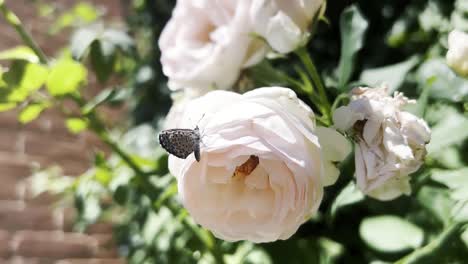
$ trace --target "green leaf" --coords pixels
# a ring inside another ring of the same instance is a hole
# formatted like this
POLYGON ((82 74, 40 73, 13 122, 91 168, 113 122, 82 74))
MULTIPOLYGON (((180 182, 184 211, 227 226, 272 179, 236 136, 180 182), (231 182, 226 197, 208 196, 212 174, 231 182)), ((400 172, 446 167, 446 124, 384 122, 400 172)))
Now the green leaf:
POLYGON ((447 31, 450 27, 449 21, 445 18, 443 12, 439 6, 434 0, 434 2, 428 1, 426 6, 424 10, 419 14, 418 19, 420 27, 425 31, 438 30, 447 31))
POLYGON ((438 123, 432 128, 432 132, 431 139, 430 143, 426 146, 428 153, 431 154, 440 151, 445 148, 455 144, 460 144, 468 138, 468 118, 461 114, 457 112, 452 112, 451 114, 446 116, 438 123))
POLYGON ((0 52, 0 60, 23 60, 27 61, 31 63, 38 63, 39 59, 32 49, 28 47, 24 46, 17 46, 17 47, 0 52))
POLYGON ((50 28, 49 33, 51 34, 55 34, 62 30, 63 29, 70 26, 74 23, 75 19, 75 18, 74 14, 70 12, 65 12, 67 13, 64 13, 57 18, 54 23, 50 28))
POLYGON ((98 25, 94 25, 90 27, 80 29, 72 36, 71 47, 72 54, 75 59, 83 59, 87 51, 89 50, 89 56, 93 70, 101 83, 105 82, 108 79, 115 68, 118 52, 116 51, 120 50, 124 52, 130 52, 134 45, 132 38, 122 31, 113 29, 106 29, 100 24, 98 25))
POLYGON ((437 59, 432 59, 427 61, 421 65, 416 74, 417 80, 421 87, 426 87, 428 80, 431 80, 432 85, 430 91, 430 97, 437 99, 447 99, 452 101, 459 102, 468 100, 468 80, 460 77, 451 70, 447 65, 444 59, 439 58, 437 59))
POLYGON ((134 42, 132 38, 125 32, 120 30, 112 29, 106 29, 100 37, 101 42, 106 42, 111 43, 125 52, 129 52, 133 47, 134 46, 134 42))
POLYGON ((362 192, 358 189, 354 183, 355 182, 351 182, 344 188, 343 188, 339 194, 335 199, 331 207, 331 214, 332 218, 334 218, 336 214, 336 213, 339 209, 349 205, 357 203, 363 200, 364 196, 362 192))
POLYGON ((41 113, 44 110, 50 105, 45 103, 44 103, 41 103, 37 104, 31 104, 25 107, 20 113, 18 119, 22 124, 25 124, 30 122, 36 119, 41 113))
POLYGON ((341 54, 338 69, 337 68, 339 82, 338 85, 339 90, 343 91, 351 77, 353 70, 355 57, 357 53, 363 46, 365 34, 368 26, 368 23, 354 4, 353 6, 346 8, 341 15, 340 20, 341 49, 341 54))
POLYGON ((451 210, 455 202, 451 199, 449 190, 448 189, 433 187, 425 186, 420 189, 417 195, 417 200, 427 209, 435 216, 436 216, 439 221, 445 225, 449 224, 451 214, 451 210))
POLYGON ((73 26, 88 24, 94 21, 98 18, 100 14, 95 7, 94 7, 88 3, 81 2, 75 5, 73 9, 66 12, 56 19, 55 22, 50 29, 50 33, 53 34, 57 33, 61 30, 68 27, 73 26))
POLYGON ((468 228, 465 228, 465 229, 461 235, 461 239, 465 245, 468 250, 468 228))
POLYGON ((462 158, 462 154, 460 150, 455 146, 451 146, 443 149, 437 152, 432 152, 430 158, 431 158, 437 161, 437 163, 444 167, 448 169, 456 169, 460 168, 464 166, 464 162, 462 158))
POLYGON ((47 68, 41 65, 18 60, 19 61, 14 61, 9 70, 9 71, 3 74, 3 79, 5 87, 0 88, 0 97, 2 102, 18 103, 22 102, 33 92, 39 89, 43 85, 47 78, 48 74, 47 68))
POLYGON ((101 92, 88 102, 86 104, 81 110, 81 112, 85 115, 87 114, 97 107, 106 102, 111 100, 118 94, 116 89, 105 89, 101 91, 101 92))
POLYGON ((73 58, 77 60, 81 60, 85 55, 86 52, 91 44, 96 40, 98 36, 98 31, 91 27, 84 27, 86 28, 81 28, 74 33, 71 39, 70 47, 73 58))
POLYGON ((360 81, 367 84, 371 86, 375 86, 383 83, 387 84, 389 88, 389 92, 393 92, 393 91, 398 89, 404 81, 408 72, 415 66, 418 64, 419 60, 418 56, 414 56, 402 62, 395 64, 377 68, 367 69, 362 72, 360 77, 360 81))
POLYGON ((91 44, 90 56, 91 64, 94 72, 95 72, 98 79, 101 83, 103 83, 108 80, 114 69, 115 61, 116 60, 115 47, 112 43, 100 41, 96 41, 91 44))
POLYGON ((16 107, 16 103, 0 103, 0 112, 8 111, 16 107))
POLYGON ((88 127, 88 123, 87 121, 80 118, 70 118, 66 120, 66 126, 71 133, 77 134, 81 132, 87 128, 88 127))
POLYGON ((50 94, 54 96, 61 96, 75 92, 81 84, 86 82, 87 73, 86 69, 83 65, 68 58, 64 58, 57 62, 52 68, 47 81, 47 88, 50 94))
POLYGON ((359 231, 361 237, 366 243, 370 247, 378 251, 391 253, 417 248, 422 245, 424 238, 424 233, 419 227, 399 217, 391 215, 383 215, 379 216, 371 217, 364 219, 360 226, 359 231))
POLYGON ((468 167, 463 168, 455 170, 449 170, 433 169, 431 174, 431 178, 436 181, 443 184, 452 189, 463 188, 465 187, 468 188, 468 167))
POLYGON ((88 3, 84 2, 80 2, 73 8, 73 12, 77 18, 81 19, 83 22, 88 23, 95 21, 99 16, 99 14, 96 9, 95 7, 88 3))

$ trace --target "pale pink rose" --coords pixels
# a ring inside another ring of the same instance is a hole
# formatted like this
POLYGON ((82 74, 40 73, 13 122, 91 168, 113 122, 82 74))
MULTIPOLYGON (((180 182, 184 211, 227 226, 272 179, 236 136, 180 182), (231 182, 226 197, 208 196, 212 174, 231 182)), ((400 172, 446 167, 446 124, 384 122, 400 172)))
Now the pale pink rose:
POLYGON ((393 97, 387 95, 387 88, 366 88, 360 87, 352 90, 352 99, 349 105, 338 108, 335 112, 333 117, 336 129, 350 133, 358 142, 355 149, 356 177, 357 185, 361 191, 374 198, 381 200, 391 200, 403 194, 409 194, 411 190, 409 182, 409 175, 417 170, 423 163, 426 152, 426 145, 430 139, 430 130, 425 121, 408 112, 402 110, 402 106, 413 102, 397 91, 393 97))
POLYGON ((333 130, 322 130, 323 134, 330 134, 339 142, 344 142, 343 147, 338 146, 325 153, 320 146, 320 140, 327 144, 335 139, 319 139, 315 132, 314 115, 311 109, 296 97, 295 93, 290 89, 277 87, 255 89, 242 95, 225 91, 214 91, 190 102, 187 107, 182 119, 182 128, 193 128, 198 125, 202 137, 200 162, 195 161, 193 153, 185 159, 179 159, 171 155, 168 160, 171 173, 178 179, 178 189, 183 204, 197 223, 210 230, 219 238, 230 241, 247 240, 255 242, 265 242, 288 238, 296 232, 300 225, 316 213, 322 199, 324 185, 334 183, 339 172, 331 169, 328 176, 325 168, 331 166, 331 162, 339 161, 346 156, 349 146, 345 140, 333 130))
POLYGON ((194 88, 200 88, 231 89, 238 78, 242 69, 254 65, 262 60, 271 46, 276 52, 285 53, 294 50, 307 36, 308 28, 312 19, 322 4, 324 0, 249 0, 227 1, 205 0, 194 1, 188 0, 178 0, 171 18, 162 33, 159 42, 163 72, 169 79, 168 86, 173 90, 189 87, 194 88))
POLYGON ((285 54, 293 51, 306 41, 309 35, 309 28, 313 19, 318 13, 324 2, 323 0, 255 0, 251 12, 251 17, 254 22, 254 32, 263 37, 274 51, 285 54))
POLYGON ((448 37, 448 51, 446 55, 446 60, 448 65, 456 72, 463 76, 468 77, 468 34, 464 32, 457 30, 453 30, 448 37))

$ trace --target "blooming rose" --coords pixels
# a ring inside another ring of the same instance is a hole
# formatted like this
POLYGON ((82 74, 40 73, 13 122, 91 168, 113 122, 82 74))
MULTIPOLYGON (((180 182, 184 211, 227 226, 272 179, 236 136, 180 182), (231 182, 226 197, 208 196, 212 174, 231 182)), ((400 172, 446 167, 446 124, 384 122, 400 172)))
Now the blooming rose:
POLYGON ((401 109, 403 105, 414 102, 409 100, 400 93, 395 92, 394 97, 388 96, 386 87, 378 88, 366 88, 360 87, 352 90, 352 100, 349 105, 338 108, 335 112, 333 117, 335 125, 339 130, 351 132, 358 142, 355 151, 356 175, 357 185, 365 194, 380 200, 391 200, 401 195, 410 193, 409 174, 415 172, 422 164, 426 152, 425 145, 430 141, 430 130, 425 121, 401 109))
POLYGON ((448 51, 446 55, 447 64, 456 72, 461 75, 468 77, 468 34, 457 30, 453 30, 448 37, 448 51))
POLYGON ((255 33, 265 38, 274 51, 281 53, 288 53, 296 49, 308 36, 308 29, 314 17, 320 9, 324 1, 322 0, 255 0, 251 11, 254 28, 255 33))
POLYGON ((239 77, 241 69, 257 63, 263 59, 268 47, 262 39, 254 36, 256 34, 266 39, 269 45, 279 52, 288 52, 296 48, 302 39, 312 18, 322 4, 323 0, 250 0, 228 1, 203 0, 199 1, 179 0, 173 12, 172 17, 162 32, 159 42, 163 71, 169 78, 169 87, 173 90, 187 87, 198 88, 213 87, 219 89, 230 89, 239 77))
POLYGON ((171 172, 178 179, 178 188, 182 202, 196 222, 209 229, 218 237, 229 241, 248 240, 255 242, 265 242, 288 238, 295 233, 299 226, 316 212, 322 199, 324 184, 334 183, 339 172, 330 168, 333 161, 340 161, 350 149, 345 139, 332 129, 321 128, 321 134, 331 135, 332 139, 319 139, 315 133, 314 115, 310 108, 297 98, 294 92, 288 88, 271 87, 255 89, 242 95, 225 91, 214 91, 190 102, 187 107, 182 119, 182 127, 194 128, 197 124, 201 134, 201 157, 200 162, 195 161, 193 154, 183 160, 170 155, 169 166, 171 172), (325 152, 320 148, 322 140, 325 144, 337 141, 340 145, 325 152))

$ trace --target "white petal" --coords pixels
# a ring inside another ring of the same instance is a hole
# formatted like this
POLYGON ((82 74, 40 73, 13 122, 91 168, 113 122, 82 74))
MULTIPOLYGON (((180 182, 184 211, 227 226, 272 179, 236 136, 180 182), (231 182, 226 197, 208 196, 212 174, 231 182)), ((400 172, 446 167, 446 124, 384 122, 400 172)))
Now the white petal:
POLYGON ((298 47, 302 40, 303 36, 301 30, 294 22, 291 18, 284 13, 280 11, 274 17, 270 19, 268 24, 266 36, 264 36, 271 47, 276 51, 280 53, 288 53, 294 50, 298 47))

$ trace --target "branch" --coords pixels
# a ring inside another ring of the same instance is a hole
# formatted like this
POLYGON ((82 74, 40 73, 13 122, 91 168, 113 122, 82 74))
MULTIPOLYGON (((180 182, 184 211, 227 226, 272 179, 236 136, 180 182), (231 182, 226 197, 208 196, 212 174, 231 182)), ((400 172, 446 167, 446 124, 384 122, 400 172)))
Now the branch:
POLYGON ((0 12, 3 16, 8 24, 14 28, 20 36, 23 41, 27 46, 31 48, 38 57, 40 62, 43 64, 47 64, 48 59, 44 53, 40 48, 35 42, 31 36, 26 30, 18 17, 8 8, 4 2, 4 0, 0 0, 0 12))
POLYGON ((445 246, 452 242, 453 238, 458 235, 460 235, 460 231, 467 222, 458 222, 460 223, 455 223, 450 226, 443 231, 437 238, 430 243, 423 247, 416 250, 410 254, 395 263, 398 264, 407 264, 426 263, 431 258, 439 254, 441 250, 443 250, 445 246))

